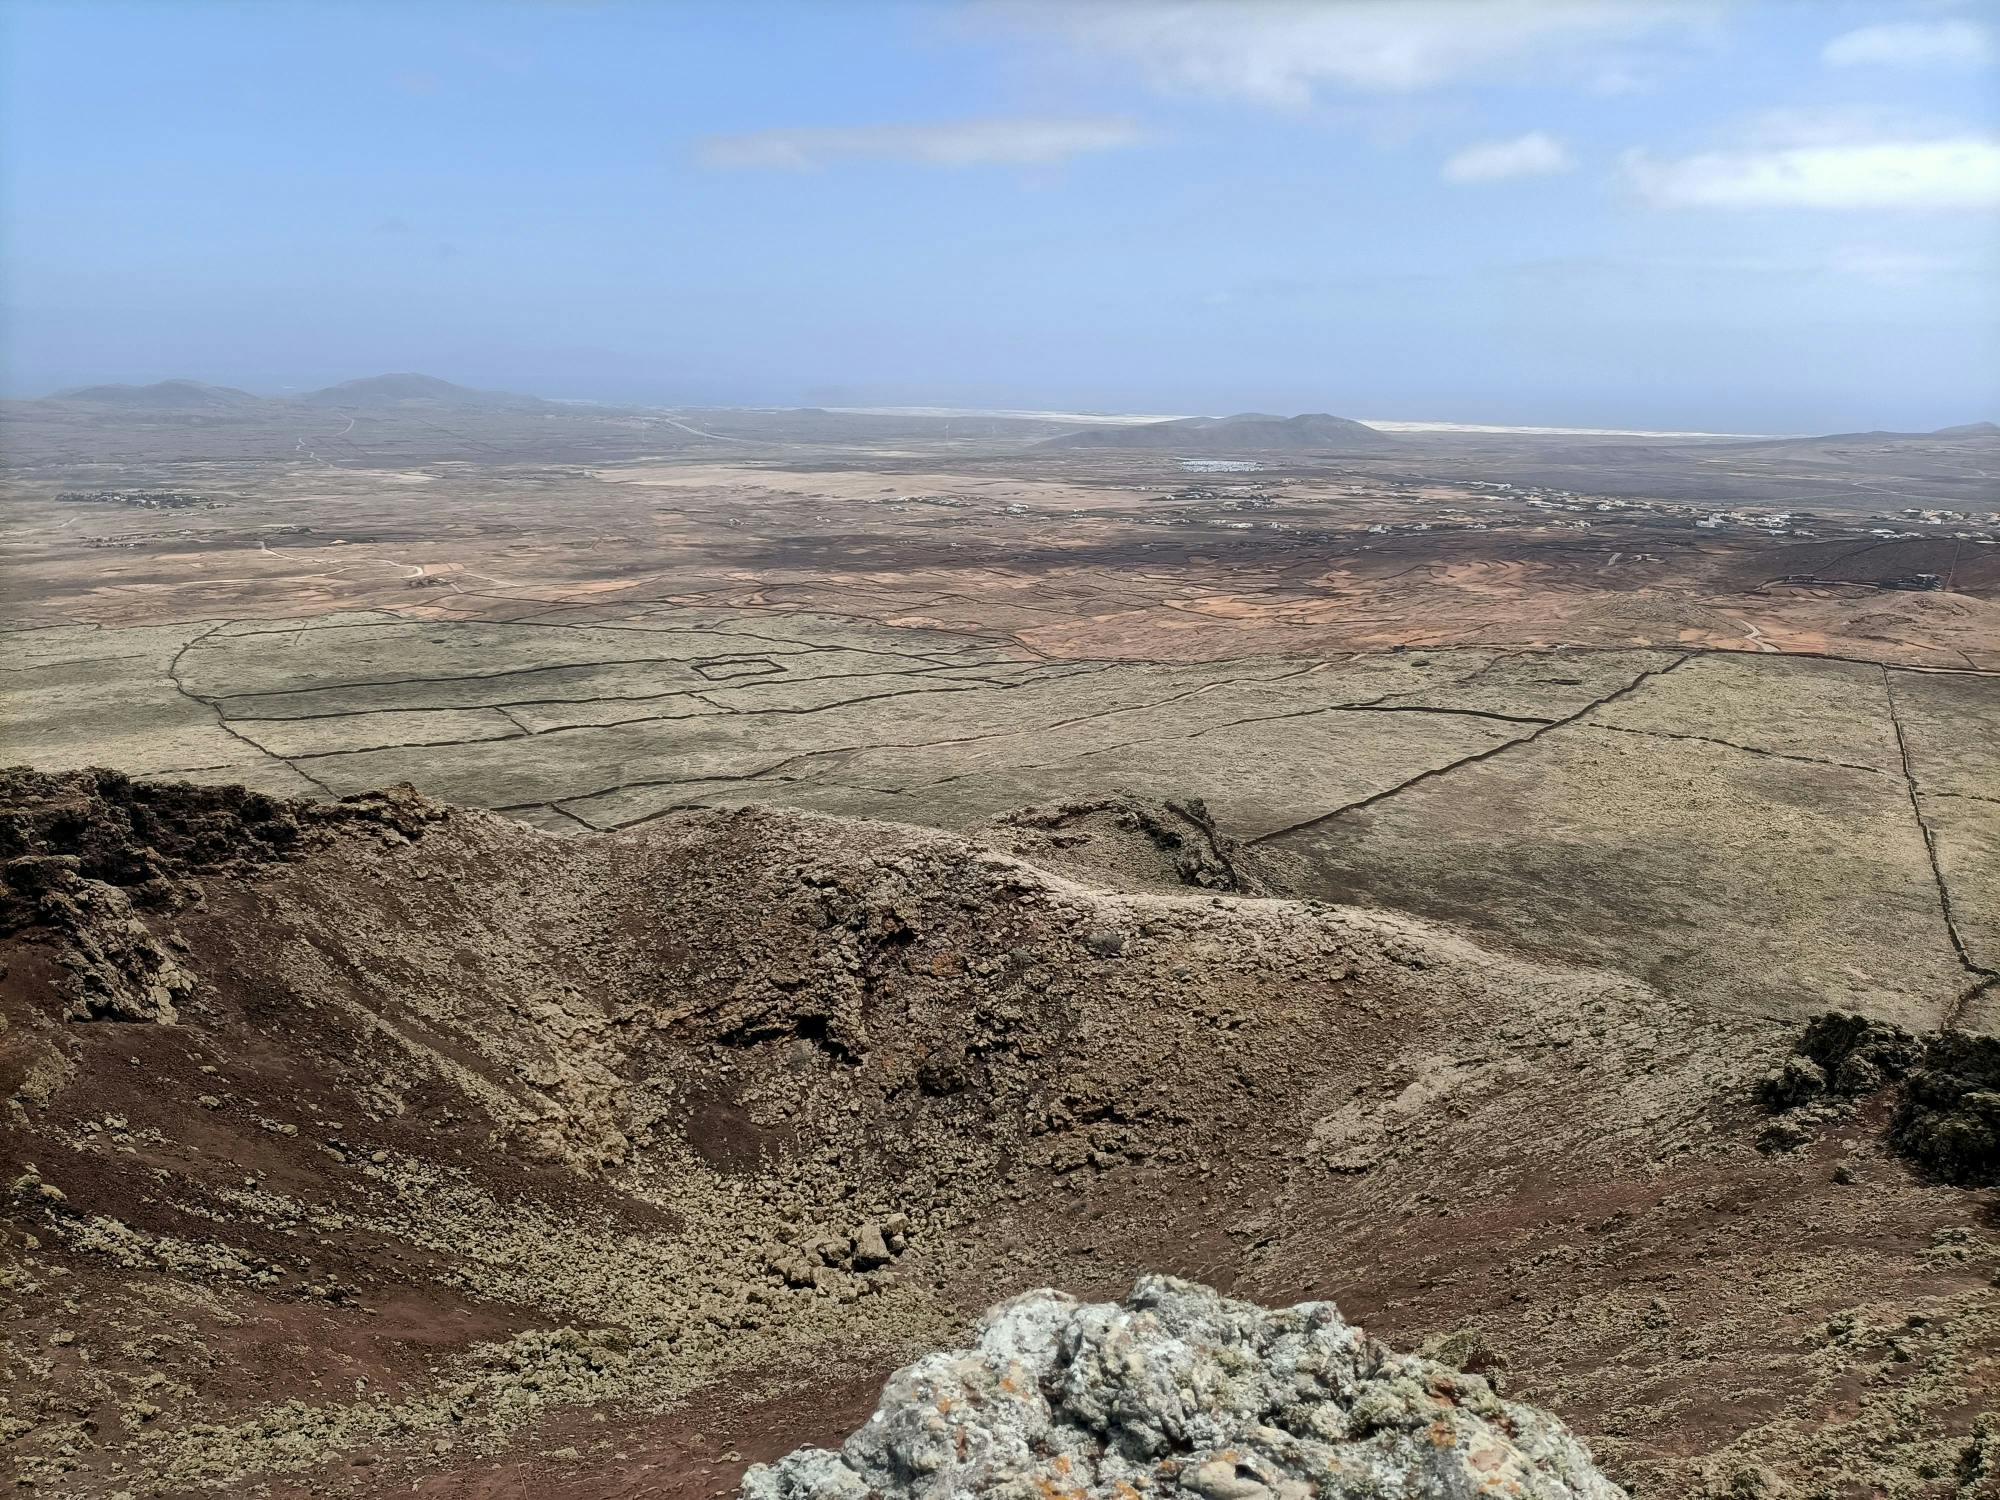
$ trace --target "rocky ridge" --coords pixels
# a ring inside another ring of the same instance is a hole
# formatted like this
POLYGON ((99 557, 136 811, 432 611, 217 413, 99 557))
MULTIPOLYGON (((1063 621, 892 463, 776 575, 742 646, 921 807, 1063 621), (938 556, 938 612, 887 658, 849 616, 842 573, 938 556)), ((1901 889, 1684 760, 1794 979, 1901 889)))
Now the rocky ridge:
POLYGON ((1558 1415, 1638 1494, 1729 1495, 1738 1467, 1960 1500, 1954 1474, 1986 1451, 1967 1414, 1991 1405, 1996 1245, 1974 1194, 1915 1175, 1882 1142, 1876 1095, 1830 1115, 1798 1149, 1760 1154, 1757 1082, 1792 1042, 1791 1030, 1713 1014, 1658 990, 1587 970, 1531 963, 1394 914, 1201 889, 1208 838, 1176 814, 1165 846, 1122 806, 1027 818, 982 841, 894 825, 760 810, 678 812, 621 835, 559 840, 503 817, 385 796, 317 807, 90 775, 19 779, 0 833, 14 923, 0 935, 0 1251, 9 1309, 0 1430, 8 1460, 50 1494, 276 1486, 274 1496, 401 1493, 427 1481, 476 1489, 525 1464, 543 1495, 695 1500, 736 1484, 742 1463, 848 1433, 896 1366, 961 1342, 970 1317, 1029 1286, 1121 1297, 1141 1272, 1164 1271, 1272 1305, 1335 1298, 1350 1317, 1558 1415), (1105 874, 1091 881, 1036 862, 1086 824, 1105 874), (1715 1403, 1722 1381, 1755 1379, 1756 1401, 1715 1403))

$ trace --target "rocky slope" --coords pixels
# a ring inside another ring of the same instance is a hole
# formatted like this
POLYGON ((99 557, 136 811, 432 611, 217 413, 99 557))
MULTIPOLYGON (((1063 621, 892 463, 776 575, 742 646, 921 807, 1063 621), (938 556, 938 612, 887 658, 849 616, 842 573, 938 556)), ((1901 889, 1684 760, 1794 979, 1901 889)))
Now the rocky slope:
POLYGON ((1796 1038, 1617 978, 1525 962, 1398 916, 1237 893, 1256 879, 1192 804, 1043 810, 995 826, 1009 848, 891 825, 765 811, 675 813, 618 835, 570 839, 396 795, 318 806, 99 775, 10 774, 0 796, 0 1061, 7 1339, 1 1431, 12 1466, 48 1494, 174 1493, 690 1496, 730 1492, 748 1462, 839 1439, 867 1415, 888 1372, 928 1349, 956 1347, 980 1309, 1034 1287, 1117 1297, 1152 1270, 1274 1305, 1316 1300, 1555 1413, 1635 1495, 1733 1494, 1740 1474, 1817 1493, 1974 1496, 1995 1472, 1996 1243, 1990 1191, 1931 1180, 1891 1150, 1894 1081, 1776 1142, 1759 1088, 1796 1038), (1009 850, 1071 861, 1064 876, 1009 850))

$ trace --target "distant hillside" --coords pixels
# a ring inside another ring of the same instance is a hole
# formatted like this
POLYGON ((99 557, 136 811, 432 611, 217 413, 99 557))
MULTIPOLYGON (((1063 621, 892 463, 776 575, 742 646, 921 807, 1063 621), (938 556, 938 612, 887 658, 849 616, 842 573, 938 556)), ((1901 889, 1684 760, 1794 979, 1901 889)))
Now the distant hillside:
POLYGON ((1045 446, 1206 453, 1265 451, 1333 451, 1392 446, 1395 440, 1383 432, 1355 421, 1324 414, 1304 414, 1287 419, 1261 413, 1245 413, 1223 418, 1197 417, 1151 423, 1089 428, 1050 440, 1045 446))
POLYGON ((108 384, 80 387, 58 392, 47 400, 135 411, 193 411, 226 409, 260 404, 260 398, 242 390, 186 380, 168 380, 146 385, 108 384))
POLYGON ((417 405, 461 409, 530 411, 552 408, 557 404, 527 395, 469 388, 423 374, 401 373, 351 380, 305 394, 301 399, 312 404, 351 408, 375 408, 417 405))
POLYGON ((1791 440, 1798 442, 1870 441, 1877 442, 2000 437, 2000 424, 1986 421, 1945 427, 1925 432, 1878 430, 1834 434, 1821 437, 1791 440))

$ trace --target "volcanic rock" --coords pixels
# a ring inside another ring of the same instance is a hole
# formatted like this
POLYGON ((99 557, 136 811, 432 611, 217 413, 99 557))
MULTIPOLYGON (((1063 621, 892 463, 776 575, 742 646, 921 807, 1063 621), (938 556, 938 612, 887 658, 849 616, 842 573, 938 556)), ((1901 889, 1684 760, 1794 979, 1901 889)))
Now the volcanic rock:
POLYGON ((935 1500, 1063 1494, 1093 1500, 1149 1494, 1223 1500, 1508 1495, 1525 1500, 1616 1500, 1627 1493, 1601 1475, 1582 1445, 1556 1418, 1498 1397, 1484 1379, 1420 1357, 1394 1354, 1347 1323, 1329 1301, 1268 1311, 1173 1277, 1143 1276, 1124 1303, 1085 1303, 1053 1289, 1029 1292, 989 1311, 974 1348, 931 1354, 891 1376, 874 1415, 835 1452, 808 1447, 745 1474, 743 1500, 935 1500))

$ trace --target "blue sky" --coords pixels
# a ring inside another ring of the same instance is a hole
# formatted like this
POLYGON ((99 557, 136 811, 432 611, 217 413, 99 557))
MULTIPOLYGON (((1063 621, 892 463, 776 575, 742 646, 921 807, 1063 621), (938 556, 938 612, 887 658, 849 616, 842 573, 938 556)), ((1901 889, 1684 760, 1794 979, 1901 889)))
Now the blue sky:
POLYGON ((187 376, 270 391, 402 368, 555 396, 676 403, 925 403, 1155 411, 1324 410, 1367 417, 1765 431, 1937 425, 2000 414, 2000 4, 1889 0, 1160 0, 1156 3, 451 3, 14 0, 0 4, 3 381, 13 395, 87 382, 187 376))

